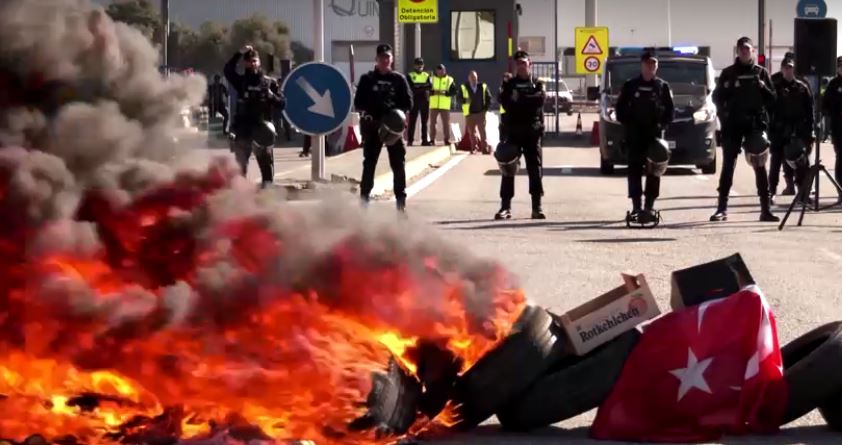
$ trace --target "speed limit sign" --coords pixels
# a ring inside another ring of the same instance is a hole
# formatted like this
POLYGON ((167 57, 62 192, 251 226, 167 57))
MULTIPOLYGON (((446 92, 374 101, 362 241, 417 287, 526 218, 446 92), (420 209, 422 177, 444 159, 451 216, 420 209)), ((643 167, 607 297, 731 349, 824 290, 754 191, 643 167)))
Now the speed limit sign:
POLYGON ((591 56, 586 58, 584 64, 586 70, 592 73, 599 71, 601 64, 600 60, 596 57, 591 56))

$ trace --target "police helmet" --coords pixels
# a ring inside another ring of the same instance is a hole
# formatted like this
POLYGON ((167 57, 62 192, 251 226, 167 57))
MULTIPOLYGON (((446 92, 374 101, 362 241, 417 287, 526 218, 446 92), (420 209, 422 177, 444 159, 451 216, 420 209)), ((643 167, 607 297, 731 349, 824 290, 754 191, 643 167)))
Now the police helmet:
POLYGON ((402 110, 396 109, 387 111, 381 119, 380 123, 379 134, 381 141, 388 146, 393 145, 401 139, 406 128, 406 115, 402 110))
POLYGON ((502 175, 506 177, 512 177, 516 175, 519 169, 521 152, 519 147, 506 141, 501 141, 496 147, 494 155, 502 175))
POLYGON ((267 147, 274 146, 277 133, 274 124, 268 121, 262 120, 254 127, 252 134, 252 139, 254 143, 263 147, 267 147))
POLYGON ((647 149, 647 169, 649 173, 655 176, 662 176, 667 170, 670 156, 669 147, 667 141, 661 138, 657 138, 652 141, 647 149))
POLYGON ((757 131, 759 132, 754 132, 747 136, 743 145, 747 162, 754 168, 764 167, 766 165, 769 155, 769 149, 770 143, 766 135, 765 131, 757 131))
POLYGON ((805 166, 809 163, 808 158, 808 148, 803 139, 796 137, 792 137, 789 142, 784 148, 784 155, 787 163, 793 168, 797 168, 805 166))

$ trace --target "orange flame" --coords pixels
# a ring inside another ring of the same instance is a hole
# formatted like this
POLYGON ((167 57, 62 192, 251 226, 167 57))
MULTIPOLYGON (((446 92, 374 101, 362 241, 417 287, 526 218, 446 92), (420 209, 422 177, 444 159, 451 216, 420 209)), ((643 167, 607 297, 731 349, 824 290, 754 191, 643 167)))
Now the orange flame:
MULTIPOLYGON (((253 216, 227 221, 209 229, 211 242, 203 243, 168 216, 172 209, 192 211, 206 205, 206 196, 228 184, 213 167, 205 177, 164 187, 119 210, 86 201, 82 206, 98 227, 104 246, 92 256, 56 252, 24 257, 24 245, 36 235, 0 225, 0 244, 7 255, 0 263, 0 407, 0 435, 19 441, 36 432, 49 438, 70 435, 90 445, 114 442, 116 433, 138 433, 156 417, 173 416, 157 425, 166 433, 182 439, 205 437, 234 414, 275 439, 310 439, 320 444, 381 443, 371 432, 350 432, 348 424, 366 412, 364 403, 371 388, 371 373, 381 371, 393 355, 413 375, 419 368, 408 352, 423 339, 444 344, 461 362, 464 372, 510 330, 525 301, 521 291, 509 287, 505 272, 496 267, 488 270, 491 312, 479 317, 470 313, 465 279, 456 272, 439 270, 435 257, 375 262, 378 250, 361 237, 351 236, 335 246, 314 268, 323 287, 291 288, 272 278, 272 266, 284 253, 284 243, 253 216), (202 288, 200 276, 222 263, 232 266, 218 289, 202 288), (178 315, 180 304, 204 309, 178 315)), ((0 201, 0 214, 9 207, 0 201)))

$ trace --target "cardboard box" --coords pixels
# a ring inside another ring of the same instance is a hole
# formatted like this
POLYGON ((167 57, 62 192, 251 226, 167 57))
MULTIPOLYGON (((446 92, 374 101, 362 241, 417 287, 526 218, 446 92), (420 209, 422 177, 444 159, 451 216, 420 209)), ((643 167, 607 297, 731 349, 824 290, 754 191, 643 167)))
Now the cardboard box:
POLYGON ((737 254, 711 262, 672 272, 671 277, 671 306, 674 311, 700 304, 707 301, 727 297, 739 291, 748 285, 756 284, 741 256, 737 254))
POLYGON ((660 315, 660 310, 643 275, 636 275, 622 274, 624 284, 574 309, 559 317, 562 326, 566 333, 573 348, 577 355, 583 355, 643 323, 660 315))

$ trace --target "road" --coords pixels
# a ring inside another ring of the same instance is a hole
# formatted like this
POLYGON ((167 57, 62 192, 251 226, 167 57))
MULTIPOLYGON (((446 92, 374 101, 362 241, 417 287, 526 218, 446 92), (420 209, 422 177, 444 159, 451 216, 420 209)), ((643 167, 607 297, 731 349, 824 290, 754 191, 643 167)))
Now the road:
MULTIPOLYGON (((842 210, 807 215, 803 228, 792 224, 780 232, 775 224, 757 222, 759 209, 752 172, 742 158, 738 166, 728 223, 708 223, 716 203, 716 176, 705 176, 691 169, 672 170, 662 181, 662 195, 658 203, 666 222, 655 230, 628 230, 622 220, 630 204, 626 196, 625 169, 618 169, 617 175, 609 178, 598 174, 598 149, 547 145, 544 150, 545 221, 529 220, 530 207, 525 170, 517 179, 512 221, 493 221, 493 215, 498 209, 499 174, 492 156, 468 156, 409 200, 410 217, 438 228, 442 235, 478 254, 496 258, 518 275, 527 294, 533 301, 554 311, 565 311, 621 284, 619 272, 629 271, 645 273, 663 310, 668 310, 670 271, 741 252, 751 271, 773 305, 782 344, 820 324, 840 318, 842 303, 838 274, 842 264, 842 210)), ((587 429, 594 416, 593 412, 560 424, 556 428, 525 436, 504 434, 490 425, 471 435, 451 437, 434 442, 440 444, 588 444, 587 429)), ((728 438, 724 444, 839 444, 841 435, 828 432, 816 411, 772 437, 728 438)), ((833 166, 832 149, 826 147, 825 165, 833 166)), ((565 128, 575 126, 575 116, 565 121, 565 128)), ((782 214, 786 207, 776 207, 777 213, 782 214)))

